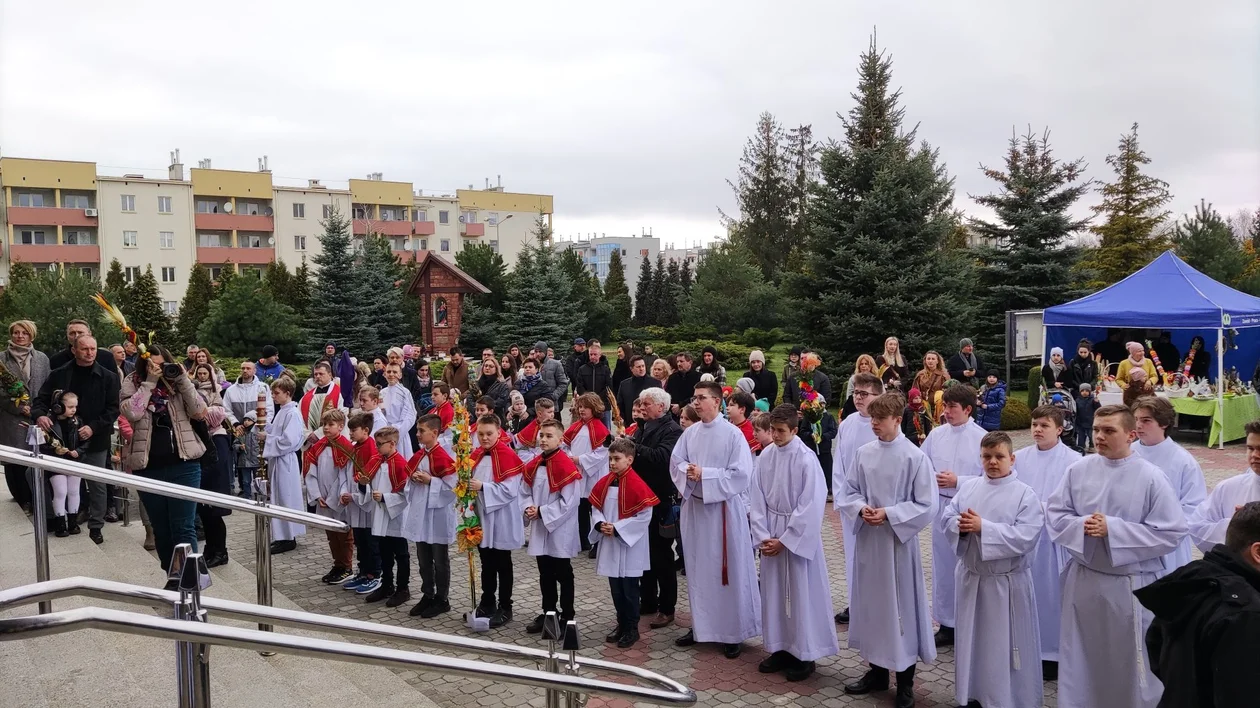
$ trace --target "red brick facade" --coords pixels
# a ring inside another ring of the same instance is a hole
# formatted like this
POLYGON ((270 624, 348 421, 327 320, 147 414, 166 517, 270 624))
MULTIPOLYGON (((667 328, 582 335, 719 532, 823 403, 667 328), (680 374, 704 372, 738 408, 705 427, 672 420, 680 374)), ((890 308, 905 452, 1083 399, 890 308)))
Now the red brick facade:
POLYGON ((416 255, 420 263, 409 287, 409 292, 418 295, 421 303, 420 319, 423 324, 424 342, 434 351, 443 352, 458 344, 462 319, 462 308, 465 295, 489 293, 488 289, 452 264, 429 251, 423 251, 416 255))

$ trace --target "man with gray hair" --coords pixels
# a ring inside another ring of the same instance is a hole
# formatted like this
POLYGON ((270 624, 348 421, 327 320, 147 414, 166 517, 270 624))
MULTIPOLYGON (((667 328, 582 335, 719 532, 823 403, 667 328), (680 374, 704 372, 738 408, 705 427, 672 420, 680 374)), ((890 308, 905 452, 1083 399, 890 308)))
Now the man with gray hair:
POLYGON ((649 622, 650 628, 659 629, 672 624, 677 601, 677 581, 673 547, 674 537, 666 538, 661 535, 661 524, 677 527, 677 517, 673 514, 678 502, 678 494, 670 475, 669 464, 674 447, 682 433, 682 428, 670 413, 671 395, 662 388, 649 388, 642 391, 638 398, 644 421, 631 437, 636 446, 634 469, 661 501, 654 509, 648 533, 650 560, 650 568, 640 579, 640 603, 642 615, 654 615, 649 622))
POLYGON ((548 348, 547 342, 539 341, 534 343, 530 356, 537 361, 543 381, 551 383, 553 387, 553 399, 557 405, 557 409, 561 408, 566 398, 569 384, 569 379, 561 362, 547 356, 548 348))

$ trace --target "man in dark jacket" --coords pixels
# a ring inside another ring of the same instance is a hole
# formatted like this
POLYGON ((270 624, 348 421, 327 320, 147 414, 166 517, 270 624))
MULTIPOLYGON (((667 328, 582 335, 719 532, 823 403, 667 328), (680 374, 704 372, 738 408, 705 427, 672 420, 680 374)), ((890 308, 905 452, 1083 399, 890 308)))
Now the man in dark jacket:
MULTIPOLYGON (((58 391, 75 393, 78 397, 77 415, 84 423, 79 432, 79 439, 88 441, 87 452, 81 462, 107 469, 113 429, 120 412, 120 380, 112 363, 112 354, 109 366, 98 362, 96 340, 89 334, 81 334, 74 341, 74 359, 60 367, 52 370, 32 404, 31 416, 45 432, 53 428, 53 394, 58 391)), ((89 536, 97 545, 103 542, 102 531, 107 504, 107 485, 99 482, 88 482, 89 502, 89 536)))
MULTIPOLYGON (((594 393, 600 397, 605 406, 605 424, 610 427, 612 398, 611 391, 611 373, 606 356, 602 355, 602 346, 599 340, 592 339, 588 344, 584 360, 576 366, 572 381, 576 395, 594 393)), ((629 424, 630 411, 622 410, 623 421, 629 424)))
POLYGON ((622 413, 623 418, 628 418, 631 414, 633 403, 638 399, 641 392, 648 388, 662 388, 660 382, 648 376, 645 360, 642 356, 637 354, 632 356, 629 363, 631 373, 631 377, 621 382, 620 387, 616 394, 618 407, 622 413))
POLYGON ((1221 708, 1257 705, 1256 676, 1260 674, 1260 501, 1242 505, 1234 514, 1226 532, 1225 543, 1216 545, 1201 560, 1193 561, 1133 594, 1155 616, 1145 638, 1153 672, 1165 686, 1159 708, 1221 708))
POLYGON ((671 412, 676 419, 679 415, 682 408, 689 404, 694 393, 695 385, 700 381, 700 374, 694 367, 692 355, 684 350, 676 355, 677 370, 671 374, 666 383, 666 389, 671 398, 671 412))
POLYGON ((634 468, 661 501, 654 509, 648 532, 651 569, 643 574, 640 584, 641 615, 656 615, 650 621, 650 626, 656 630, 665 627, 673 622, 677 599, 677 581, 673 548, 674 539, 661 537, 660 528, 663 521, 669 521, 677 500, 677 491, 673 483, 669 469, 670 458, 674 447, 682 433, 679 423, 668 413, 671 398, 664 390, 648 388, 639 398, 644 421, 633 437, 636 446, 634 468))
POLYGON ((959 352, 949 359, 946 366, 950 378, 969 385, 978 390, 982 382, 981 374, 986 370, 983 363, 974 352, 974 346, 971 339, 965 338, 960 339, 959 352))
MULTIPOLYGON (((74 343, 80 336, 92 334, 90 327, 86 321, 79 319, 69 321, 66 329, 67 347, 49 355, 49 371, 55 370, 75 360, 74 349, 74 343)), ((110 362, 101 362, 107 365, 110 362)))
MULTIPOLYGON (((589 344, 584 338, 576 338, 573 343, 573 350, 562 362, 567 376, 571 383, 574 379, 578 368, 587 361, 587 355, 589 344)), ((591 340, 592 343, 598 340, 591 340)))
POLYGON ((548 356, 548 344, 544 341, 538 341, 533 346, 530 355, 537 362, 540 373, 545 381, 553 386, 553 397, 558 411, 563 408, 569 385, 569 380, 563 364, 552 357, 548 356))

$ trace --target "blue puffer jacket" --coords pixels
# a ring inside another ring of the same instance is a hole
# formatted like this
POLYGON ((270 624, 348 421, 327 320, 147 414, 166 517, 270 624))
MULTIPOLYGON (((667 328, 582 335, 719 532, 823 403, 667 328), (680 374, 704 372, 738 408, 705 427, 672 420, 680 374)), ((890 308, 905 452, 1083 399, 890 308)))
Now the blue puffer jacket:
POLYGON ((1002 411, 1006 404, 1007 395, 1005 382, 1000 382, 985 389, 981 395, 982 402, 987 407, 978 409, 978 424, 987 431, 995 431, 1001 429, 1001 417, 1002 411))

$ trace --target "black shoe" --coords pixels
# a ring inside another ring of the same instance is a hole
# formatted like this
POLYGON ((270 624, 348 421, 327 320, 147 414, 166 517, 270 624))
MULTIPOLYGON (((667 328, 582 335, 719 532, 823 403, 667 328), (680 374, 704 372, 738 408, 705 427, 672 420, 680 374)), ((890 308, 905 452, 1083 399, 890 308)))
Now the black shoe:
POLYGON ((849 624, 850 620, 850 611, 847 607, 841 612, 836 614, 834 619, 836 624, 849 624))
POLYGON ((295 540, 288 540, 286 541, 273 541, 270 546, 270 553, 274 555, 288 552, 296 549, 297 545, 295 540))
POLYGON ((593 545, 588 552, 588 558, 595 559, 597 556, 597 551, 598 545, 593 545))
POLYGON ((502 627, 511 621, 512 617, 512 613, 510 609, 499 608, 491 617, 489 625, 491 629, 502 627))
POLYGON ((788 669, 785 674, 786 679, 791 682, 797 682, 806 680, 814 673, 816 666, 815 661, 797 661, 795 665, 788 669))
POLYGON ((626 649, 632 647, 640 639, 640 635, 637 629, 631 629, 623 634, 617 642, 617 648, 626 649))
POLYGON ((1043 673, 1043 681, 1057 681, 1058 677, 1058 661, 1042 661, 1043 673))
POLYGON ((606 635, 605 640, 608 643, 614 643, 618 642, 625 632, 619 623, 611 632, 606 635))
POLYGON ((725 644, 723 648, 723 654, 728 659, 736 659, 742 654, 742 644, 737 643, 735 644, 725 644))
POLYGON ((885 691, 890 687, 888 670, 872 666, 859 681, 844 685, 844 693, 851 695, 864 695, 876 691, 885 691))
POLYGON ((694 635, 694 630, 689 630, 687 633, 677 638, 674 642, 675 646, 680 647, 686 647, 694 645, 697 643, 694 635))
POLYGON ((474 612, 474 617, 481 618, 491 618, 495 613, 495 608, 492 606, 479 605, 474 612))
POLYGON ((164 585, 163 589, 167 591, 178 591, 178 579, 169 579, 164 585))
POLYGON ((96 544, 98 545, 102 544, 104 540, 102 533, 100 529, 89 529, 89 535, 90 539, 96 544))
POLYGON ((939 648, 954 645, 954 630, 953 628, 942 625, 935 635, 935 646, 939 648))
POLYGON ((408 589, 399 589, 392 593, 386 602, 386 607, 391 608, 398 607, 410 601, 412 597, 408 589))
POLYGON ((331 579, 339 572, 339 568, 334 565, 327 574, 321 577, 321 582, 325 584, 331 584, 332 580, 331 579))
POLYGON ((448 600, 443 599, 436 599, 433 603, 420 613, 420 617, 426 619, 435 617, 446 612, 450 611, 451 607, 448 600))
POLYGON ((118 515, 116 511, 111 509, 106 512, 104 517, 104 521, 108 523, 116 523, 120 520, 118 515))
POLYGON ((67 529, 67 521, 65 516, 57 516, 54 521, 49 527, 54 531, 54 536, 61 538, 67 537, 69 533, 67 529))
POLYGON ((229 560, 228 553, 225 551, 214 554, 207 561, 207 567, 212 568, 219 567, 227 564, 229 560))
POLYGON ((913 690, 914 684, 915 666, 913 666, 903 671, 897 672, 896 676, 897 680, 897 690, 894 704, 894 708, 913 708, 915 704, 915 700, 913 690))
POLYGON ((79 535, 81 532, 80 524, 76 516, 67 516, 67 530, 70 535, 79 535))
POLYGON ((425 594, 418 603, 410 610, 408 614, 413 617, 419 616, 434 603, 435 599, 431 596, 425 594))
POLYGON ((543 630, 544 625, 546 618, 545 614, 540 614, 531 622, 526 626, 525 631, 528 634, 540 634, 543 630))
POLYGON ((778 651, 773 653, 765 659, 761 661, 757 668, 759 672, 765 674, 770 674, 779 672, 789 668, 796 662, 795 658, 789 653, 785 651, 778 651))
POLYGON ((382 584, 381 586, 367 595, 364 602, 369 604, 379 602, 387 599, 394 595, 395 591, 395 587, 382 584))

